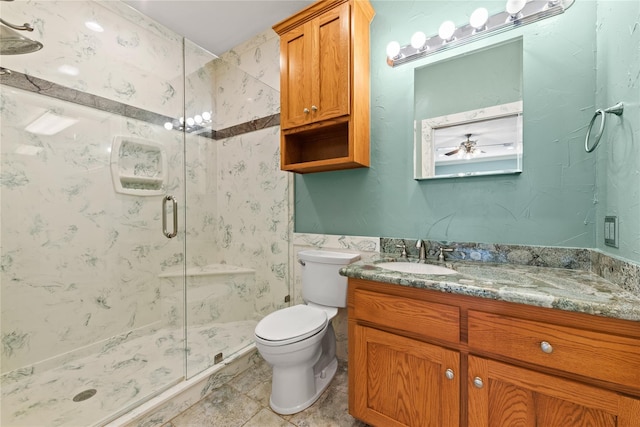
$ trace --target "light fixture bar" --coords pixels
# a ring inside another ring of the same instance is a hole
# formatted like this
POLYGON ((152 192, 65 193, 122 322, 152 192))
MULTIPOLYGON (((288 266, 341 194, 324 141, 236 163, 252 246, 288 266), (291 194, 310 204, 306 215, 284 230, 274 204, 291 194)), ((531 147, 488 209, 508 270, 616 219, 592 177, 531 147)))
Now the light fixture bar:
MULTIPOLYGON (((433 54, 464 45, 491 35, 507 31, 513 28, 519 27, 561 14, 571 6, 575 0, 532 0, 525 3, 521 10, 514 14, 505 11, 489 16, 484 27, 477 29, 470 24, 456 28, 451 38, 445 40, 437 34, 427 38, 422 47, 416 48, 410 44, 402 46, 397 54, 391 58, 388 52, 387 61, 388 65, 395 67, 433 54)), ((509 0, 508 4, 517 3, 517 0, 509 0)))

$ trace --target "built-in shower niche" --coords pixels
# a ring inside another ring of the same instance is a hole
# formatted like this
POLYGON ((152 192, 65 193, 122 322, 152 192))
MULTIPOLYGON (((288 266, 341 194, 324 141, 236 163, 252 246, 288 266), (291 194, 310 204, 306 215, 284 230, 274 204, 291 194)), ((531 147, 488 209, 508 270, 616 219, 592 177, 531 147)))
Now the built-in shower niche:
POLYGON ((112 143, 110 166, 115 191, 119 193, 140 196, 162 195, 167 176, 167 161, 165 149, 159 143, 134 137, 124 136, 115 136, 112 143))

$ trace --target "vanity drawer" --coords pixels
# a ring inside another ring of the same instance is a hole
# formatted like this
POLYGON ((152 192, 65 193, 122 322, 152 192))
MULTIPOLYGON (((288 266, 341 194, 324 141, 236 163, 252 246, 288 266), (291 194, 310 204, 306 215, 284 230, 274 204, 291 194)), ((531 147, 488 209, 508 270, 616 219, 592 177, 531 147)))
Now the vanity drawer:
POLYGON ((640 390, 640 340, 636 339, 552 324, 469 310, 468 315, 468 341, 470 352, 474 350, 498 354, 511 358, 630 387, 640 390))
POLYGON ((357 320, 361 320, 382 326, 404 331, 419 335, 426 338, 433 338, 458 343, 460 338, 460 311, 458 307, 416 299, 397 296, 357 289, 354 293, 352 316, 357 320))

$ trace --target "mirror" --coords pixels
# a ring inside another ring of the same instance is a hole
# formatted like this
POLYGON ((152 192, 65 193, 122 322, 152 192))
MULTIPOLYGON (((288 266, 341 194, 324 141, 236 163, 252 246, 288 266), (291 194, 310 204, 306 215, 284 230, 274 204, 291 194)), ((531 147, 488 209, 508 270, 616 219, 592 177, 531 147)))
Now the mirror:
POLYGON ((450 178, 481 175, 512 174, 522 172, 522 115, 523 111, 522 90, 522 38, 517 38, 506 42, 417 68, 414 75, 414 179, 450 178))

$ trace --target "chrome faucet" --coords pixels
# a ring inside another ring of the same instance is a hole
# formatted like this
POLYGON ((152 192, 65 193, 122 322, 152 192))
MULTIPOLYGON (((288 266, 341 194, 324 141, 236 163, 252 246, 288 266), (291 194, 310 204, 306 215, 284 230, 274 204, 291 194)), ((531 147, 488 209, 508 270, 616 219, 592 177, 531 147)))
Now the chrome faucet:
POLYGON ((421 239, 419 239, 416 244, 416 248, 419 249, 419 258, 418 262, 421 263, 426 263, 426 243, 421 239))

